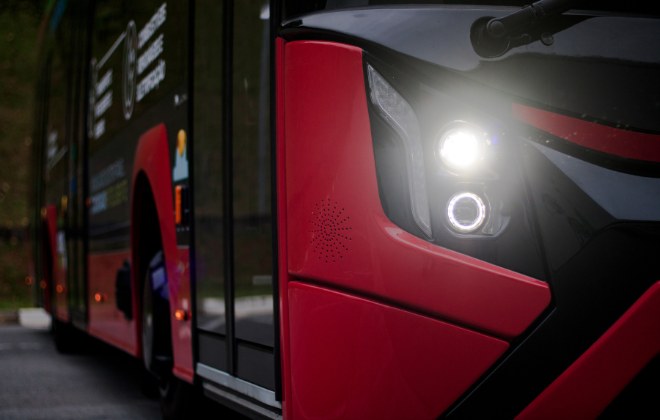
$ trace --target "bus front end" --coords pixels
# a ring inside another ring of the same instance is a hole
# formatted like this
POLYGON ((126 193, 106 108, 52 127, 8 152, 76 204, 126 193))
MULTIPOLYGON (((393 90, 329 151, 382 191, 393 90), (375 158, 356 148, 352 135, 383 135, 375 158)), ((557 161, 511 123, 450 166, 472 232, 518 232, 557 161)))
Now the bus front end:
POLYGON ((613 2, 562 3, 544 15, 521 13, 518 2, 490 2, 486 5, 442 4, 384 6, 365 1, 289 2, 284 2, 284 20, 276 40, 276 132, 280 316, 282 356, 283 412, 286 418, 548 418, 616 416, 636 410, 655 410, 650 397, 658 387, 658 354, 660 347, 660 87, 657 80, 660 51, 648 43, 660 38, 660 26, 650 6, 623 6, 613 2))

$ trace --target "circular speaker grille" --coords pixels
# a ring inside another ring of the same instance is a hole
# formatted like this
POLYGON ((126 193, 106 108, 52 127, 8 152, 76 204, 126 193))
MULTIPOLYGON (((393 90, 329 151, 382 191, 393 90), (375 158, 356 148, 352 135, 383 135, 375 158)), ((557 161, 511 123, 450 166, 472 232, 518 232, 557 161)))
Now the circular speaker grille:
POLYGON ((313 251, 321 261, 328 263, 333 263, 342 259, 349 250, 349 245, 352 240, 350 233, 352 229, 350 225, 350 217, 346 215, 345 209, 331 199, 322 200, 315 205, 312 215, 312 243, 313 251))

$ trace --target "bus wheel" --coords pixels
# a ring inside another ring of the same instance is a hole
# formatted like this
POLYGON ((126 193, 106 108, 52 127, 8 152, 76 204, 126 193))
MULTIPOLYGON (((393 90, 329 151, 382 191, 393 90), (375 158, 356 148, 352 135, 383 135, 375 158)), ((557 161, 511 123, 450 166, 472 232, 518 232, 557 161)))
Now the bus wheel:
POLYGON ((195 407, 194 398, 194 390, 193 386, 186 383, 170 374, 166 377, 160 378, 159 383, 160 404, 162 417, 167 420, 185 418, 192 413, 195 407))
POLYGON ((158 378, 170 370, 172 365, 169 311, 169 302, 167 292, 167 280, 162 251, 159 251, 151 258, 144 283, 142 298, 142 352, 145 368, 158 378))
POLYGON ((146 369, 157 383, 162 415, 164 419, 170 419, 183 418, 191 408, 193 388, 172 375, 172 354, 169 299, 167 288, 167 280, 164 260, 162 251, 159 251, 151 258, 144 283, 142 299, 142 338, 143 360, 146 369))

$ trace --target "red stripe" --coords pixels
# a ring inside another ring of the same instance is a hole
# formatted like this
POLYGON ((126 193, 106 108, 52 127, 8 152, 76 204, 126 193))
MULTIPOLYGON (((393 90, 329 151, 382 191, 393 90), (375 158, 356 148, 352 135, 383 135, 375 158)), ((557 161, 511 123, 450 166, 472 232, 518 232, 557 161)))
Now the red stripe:
POLYGON ((528 124, 553 135, 587 148, 601 152, 626 158, 654 162, 660 162, 660 135, 643 133, 610 127, 519 104, 513 104, 512 110, 514 115, 528 124))
POLYGON ((607 406, 642 369, 648 363, 660 353, 660 282, 656 282, 641 298, 574 363, 517 416, 519 420, 532 419, 597 418, 607 406))

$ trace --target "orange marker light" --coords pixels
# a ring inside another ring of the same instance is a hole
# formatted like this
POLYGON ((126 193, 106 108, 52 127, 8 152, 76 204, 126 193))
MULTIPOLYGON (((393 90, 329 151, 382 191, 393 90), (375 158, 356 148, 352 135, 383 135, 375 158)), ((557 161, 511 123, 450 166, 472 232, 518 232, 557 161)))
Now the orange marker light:
POLYGON ((33 284, 33 280, 31 276, 27 276, 25 279, 25 283, 27 286, 31 286, 33 284))
POLYGON ((178 225, 182 223, 182 193, 183 187, 181 186, 176 186, 175 189, 175 223, 178 225))
POLYGON ((100 293, 98 292, 94 294, 94 301, 98 303, 101 303, 104 299, 103 300, 103 295, 100 293))
POLYGON ((64 286, 61 284, 57 284, 56 287, 56 291, 58 294, 62 294, 64 291, 64 286))
POLYGON ((41 289, 46 289, 47 285, 46 281, 45 280, 41 280, 39 284, 41 289))
POLYGON ((187 320, 188 316, 186 311, 182 309, 177 309, 174 314, 176 320, 179 321, 183 321, 187 320))

